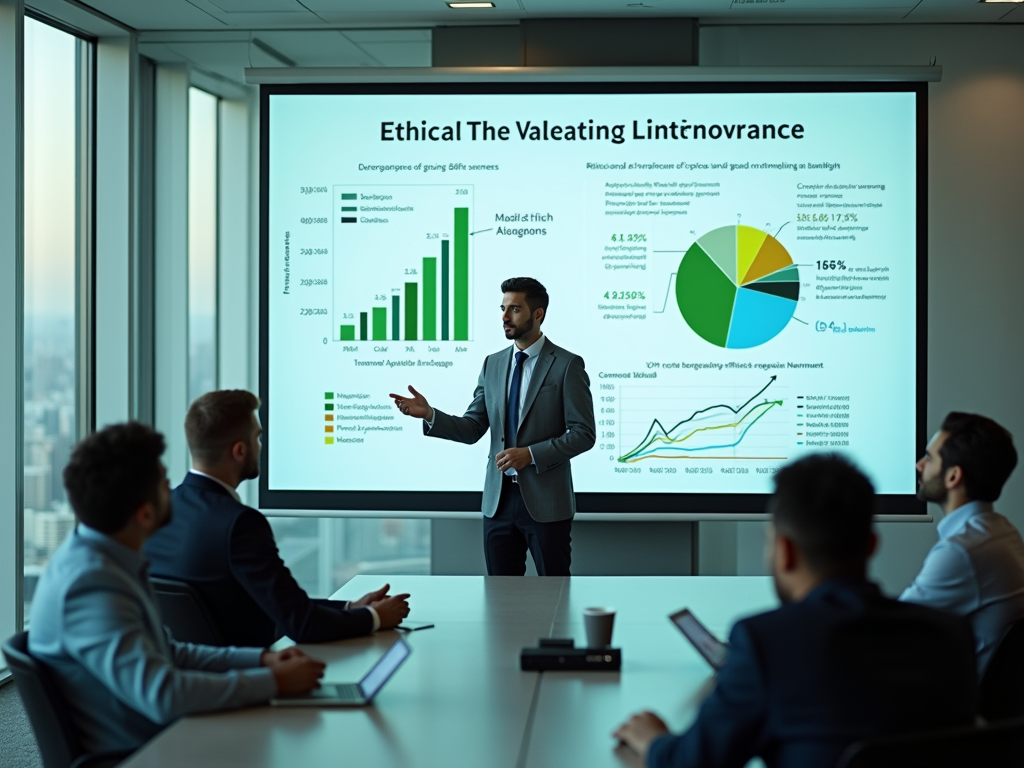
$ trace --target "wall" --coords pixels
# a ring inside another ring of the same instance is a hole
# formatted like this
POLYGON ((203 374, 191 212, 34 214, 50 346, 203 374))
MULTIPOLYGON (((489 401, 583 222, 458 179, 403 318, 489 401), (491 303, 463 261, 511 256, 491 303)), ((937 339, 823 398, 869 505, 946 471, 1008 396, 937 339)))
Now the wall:
MULTIPOLYGON (((1019 331, 1024 325, 1024 241, 1019 230, 1024 200, 1024 55, 1024 25, 843 26, 703 26, 700 37, 700 64, 710 66, 928 65, 934 56, 943 69, 943 81, 929 86, 929 259, 928 430, 935 430, 948 410, 977 411, 993 417, 1016 435, 1019 448, 1024 446, 1024 404, 1021 397, 1024 357, 1019 331)), ((882 544, 873 572, 889 592, 901 590, 913 577, 936 535, 934 524, 892 523, 880 525, 882 544)), ((718 524, 735 527, 735 567, 738 574, 763 573, 762 525, 755 523, 718 524)), ((996 506, 1024 531, 1024 469, 1017 470, 996 506)), ((706 555, 702 543, 701 570, 714 569, 721 560, 706 555)), ((727 527, 716 532, 719 539, 731 536, 727 527)))

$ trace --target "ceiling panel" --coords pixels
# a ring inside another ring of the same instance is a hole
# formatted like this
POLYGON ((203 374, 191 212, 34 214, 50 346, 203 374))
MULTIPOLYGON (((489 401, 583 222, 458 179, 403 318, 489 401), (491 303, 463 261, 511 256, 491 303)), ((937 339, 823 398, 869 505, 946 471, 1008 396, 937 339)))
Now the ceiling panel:
POLYGON ((284 12, 298 12, 306 10, 298 0, 206 0, 211 4, 223 11, 229 13, 241 13, 284 12))
POLYGON ((1019 4, 1013 9, 999 20, 1003 22, 1018 23, 1024 23, 1024 4, 1019 4))
POLYGON ((259 39, 263 41, 281 53, 297 62, 298 66, 309 67, 387 66, 377 62, 338 30, 330 30, 316 31, 307 31, 264 31, 259 33, 259 39))
POLYGON ((307 11, 297 12, 234 12, 230 13, 218 12, 218 18, 225 24, 235 28, 259 30, 272 29, 287 29, 313 26, 318 27, 325 27, 324 22, 317 15, 307 11))
MULTIPOLYGON (((442 4, 442 8, 434 8, 434 3, 429 4, 432 9, 414 13, 401 11, 379 12, 374 11, 337 13, 317 11, 317 15, 329 24, 373 26, 393 25, 473 23, 478 24, 489 24, 499 21, 514 21, 527 16, 517 4, 506 1, 502 3, 503 9, 489 9, 479 15, 455 11, 442 4)), ((502 0, 490 0, 498 4, 502 0)))
POLYGON ((532 18, 545 17, 570 16, 590 17, 597 15, 609 15, 620 16, 632 13, 645 13, 649 16, 652 11, 663 15, 695 17, 709 13, 727 13, 730 6, 730 0, 701 0, 697 3, 690 0, 521 0, 526 13, 532 18))
MULTIPOLYGON (((403 13, 415 13, 430 12, 436 9, 447 9, 444 0, 341 0, 303 0, 304 6, 319 15, 328 14, 370 13, 377 12, 384 14, 403 13)), ((497 4, 517 6, 516 0, 491 0, 497 4)))
POLYGON ((390 43, 386 42, 361 44, 362 48, 380 62, 382 66, 395 67, 430 67, 432 60, 432 52, 431 43, 427 41, 414 43, 390 43))
POLYGON ((185 0, 85 0, 85 4, 137 30, 174 29, 223 29, 226 25, 214 15, 185 0))
POLYGON ((429 44, 432 38, 430 30, 424 29, 358 29, 356 30, 344 30, 343 34, 349 39, 357 43, 386 42, 390 43, 399 42, 425 42, 429 44))
POLYGON ((985 3, 974 0, 923 0, 904 18, 907 23, 995 23, 1010 10, 1007 3, 985 3))
POLYGON ((787 0, 783 3, 765 3, 759 0, 731 0, 731 10, 739 12, 746 12, 752 10, 759 10, 774 13, 806 12, 812 11, 818 14, 827 13, 841 15, 847 12, 855 12, 867 9, 892 10, 897 9, 908 10, 918 4, 919 0, 835 0, 831 2, 827 0, 787 0))

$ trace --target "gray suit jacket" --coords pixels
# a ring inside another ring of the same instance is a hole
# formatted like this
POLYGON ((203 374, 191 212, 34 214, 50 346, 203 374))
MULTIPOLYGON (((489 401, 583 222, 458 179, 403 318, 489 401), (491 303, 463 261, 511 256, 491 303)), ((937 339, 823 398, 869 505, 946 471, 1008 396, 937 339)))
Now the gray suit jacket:
MULTIPOLYGON (((535 365, 522 409, 516 445, 531 448, 535 464, 518 470, 521 492, 531 517, 540 522, 553 522, 571 518, 575 512, 575 501, 569 460, 590 449, 595 444, 595 419, 589 379, 585 371, 583 359, 545 339, 545 344, 535 365)), ((490 428, 491 442, 486 465, 482 509, 485 516, 493 517, 497 510, 501 489, 501 473, 495 465, 494 456, 504 448, 508 377, 513 351, 510 346, 485 358, 472 402, 463 417, 451 416, 435 408, 433 428, 423 426, 426 435, 471 444, 477 442, 490 428)))

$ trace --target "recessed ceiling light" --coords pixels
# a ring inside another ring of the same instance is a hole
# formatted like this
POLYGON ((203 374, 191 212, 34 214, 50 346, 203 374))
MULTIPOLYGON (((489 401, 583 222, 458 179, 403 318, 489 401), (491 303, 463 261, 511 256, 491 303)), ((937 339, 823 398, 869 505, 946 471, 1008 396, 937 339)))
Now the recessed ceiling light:
POLYGON ((457 9, 480 8, 494 8, 495 6, 493 2, 461 1, 456 1, 452 2, 447 2, 447 4, 450 8, 457 9))

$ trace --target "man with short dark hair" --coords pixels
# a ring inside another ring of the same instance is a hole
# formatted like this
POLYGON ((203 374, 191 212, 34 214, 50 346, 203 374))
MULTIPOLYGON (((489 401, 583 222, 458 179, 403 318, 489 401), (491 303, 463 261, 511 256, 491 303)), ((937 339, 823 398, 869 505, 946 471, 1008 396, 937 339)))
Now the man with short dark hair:
POLYGON ((242 503, 235 489, 242 481, 259 477, 262 429, 255 413, 261 403, 255 395, 243 390, 224 390, 205 393, 192 403, 186 417, 185 430, 194 466, 173 493, 175 521, 151 539, 146 547, 154 575, 188 582, 204 597, 216 613, 226 644, 269 645, 284 635, 299 643, 325 642, 368 634, 381 628, 392 629, 409 613, 408 594, 388 595, 389 584, 352 602, 311 599, 298 584, 281 558, 271 528, 264 515, 242 503))
POLYGON ((264 702, 278 693, 304 693, 316 687, 325 667, 293 647, 275 654, 260 648, 213 648, 176 642, 164 628, 147 575, 147 565, 142 553, 145 540, 172 519, 170 494, 161 457, 165 447, 163 436, 140 423, 112 425, 80 442, 74 450, 63 474, 68 497, 80 524, 56 550, 40 580, 32 604, 28 650, 50 670, 68 706, 85 748, 93 752, 135 749, 179 717, 264 702))
POLYGON ((916 467, 919 476, 918 499, 939 504, 945 515, 938 525, 939 541, 930 550, 916 579, 902 594, 900 599, 954 612, 968 619, 974 632, 979 673, 983 673, 999 640, 1013 622, 1024 618, 1024 540, 1011 522, 992 508, 1018 461, 1011 434, 992 419, 973 414, 953 412, 946 417, 939 432, 933 437, 916 467))
POLYGON ((752 757, 761 757, 768 766, 835 766, 847 746, 866 737, 970 724, 974 719, 977 682, 969 629, 964 621, 946 613, 887 599, 866 577, 866 564, 877 543, 871 524, 876 502, 870 481, 850 463, 838 456, 816 455, 789 464, 775 476, 776 490, 771 500, 767 553, 781 608, 737 622, 730 635, 728 659, 692 727, 680 736, 671 735, 666 724, 651 712, 640 713, 618 728, 613 735, 642 755, 650 768, 742 768, 752 757))
POLYGON ((430 407, 425 397, 409 385, 411 396, 390 394, 401 413, 424 420, 425 435, 471 444, 476 443, 490 428, 491 438, 482 503, 485 559, 488 575, 525 575, 527 549, 540 576, 569 576, 571 563, 571 526, 576 507, 569 460, 593 447, 595 440, 593 401, 583 359, 546 339, 541 330, 550 300, 546 288, 534 278, 518 277, 503 281, 502 320, 506 339, 514 345, 485 358, 472 402, 461 418, 430 407))

